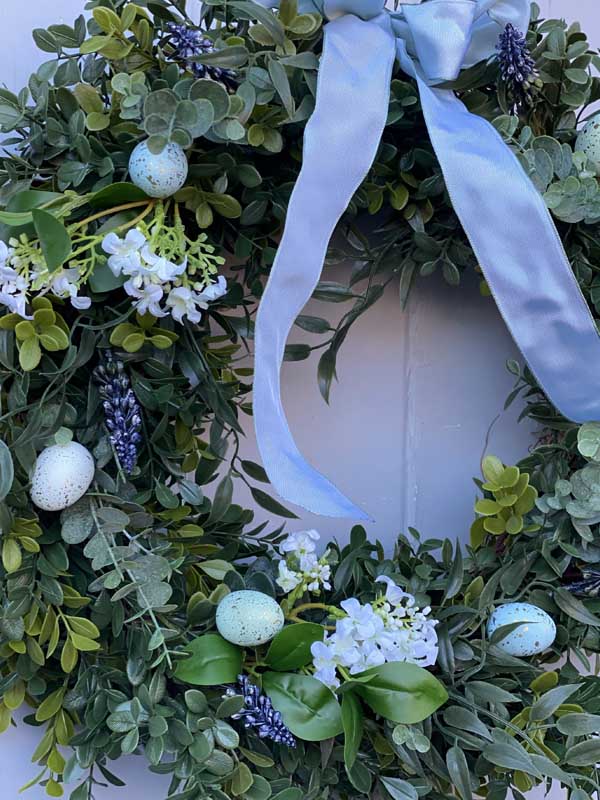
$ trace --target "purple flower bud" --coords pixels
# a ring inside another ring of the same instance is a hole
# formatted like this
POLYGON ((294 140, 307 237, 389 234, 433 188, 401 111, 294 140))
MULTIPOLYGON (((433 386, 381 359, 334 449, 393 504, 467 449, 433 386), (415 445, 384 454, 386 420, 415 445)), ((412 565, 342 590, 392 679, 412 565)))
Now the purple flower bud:
POLYGON ((128 474, 132 473, 138 458, 138 446, 143 441, 140 432, 142 423, 141 410, 131 386, 129 377, 125 372, 124 362, 116 360, 110 350, 105 355, 106 363, 98 366, 94 372, 94 376, 98 384, 105 416, 105 423, 111 441, 123 470, 128 474))
POLYGON ((531 91, 531 83, 537 79, 537 73, 535 63, 527 46, 525 36, 509 22, 505 28, 504 32, 500 35, 497 47, 501 75, 513 104, 511 111, 516 114, 525 104, 531 103, 532 98, 531 91))
MULTIPOLYGON (((244 701, 244 708, 237 713, 233 715, 233 719, 240 719, 247 729, 255 729, 260 738, 267 738, 290 747, 296 747, 296 739, 282 721, 281 714, 273 708, 272 703, 269 697, 261 693, 258 687, 250 682, 246 676, 240 675, 238 681, 244 701)), ((229 689, 227 693, 230 697, 237 694, 234 689, 229 689)))

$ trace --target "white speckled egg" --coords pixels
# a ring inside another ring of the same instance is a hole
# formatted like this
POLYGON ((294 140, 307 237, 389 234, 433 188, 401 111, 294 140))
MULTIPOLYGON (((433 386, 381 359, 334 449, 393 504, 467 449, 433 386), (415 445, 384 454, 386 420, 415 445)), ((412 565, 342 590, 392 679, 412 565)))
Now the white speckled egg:
POLYGON ((72 505, 84 495, 92 482, 95 470, 94 459, 88 450, 80 444, 72 441, 67 444, 49 446, 38 455, 33 475, 30 495, 32 500, 39 508, 50 511, 62 510, 72 505))
POLYGON ((552 644, 556 636, 556 626, 553 620, 545 611, 538 607, 527 603, 508 603, 495 609, 488 621, 487 626, 488 637, 491 637, 498 628, 516 623, 522 623, 498 643, 498 647, 505 652, 513 656, 520 657, 535 655, 544 651, 552 644))
POLYGON ((154 154, 150 151, 146 142, 142 142, 136 146, 131 155, 129 163, 129 170, 131 181, 148 195, 155 198, 164 198, 172 196, 185 184, 188 172, 188 162, 184 150, 178 145, 174 143, 169 143, 160 154, 154 154))
POLYGON ((579 133, 575 145, 575 150, 585 153, 588 158, 596 166, 596 174, 600 176, 600 115, 589 120, 579 133))
POLYGON ((223 638, 235 644, 243 646, 254 646, 263 644, 272 639, 284 627, 284 614, 276 601, 264 593, 250 590, 241 590, 230 593, 219 603, 216 614, 216 624, 219 632, 223 638))

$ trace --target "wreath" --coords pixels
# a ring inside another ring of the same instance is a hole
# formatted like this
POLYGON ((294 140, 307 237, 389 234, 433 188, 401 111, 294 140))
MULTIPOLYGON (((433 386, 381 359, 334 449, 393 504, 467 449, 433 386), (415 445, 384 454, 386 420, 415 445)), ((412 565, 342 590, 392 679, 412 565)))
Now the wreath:
MULTIPOLYGON (((591 659, 600 651, 600 423, 575 424, 559 414, 526 366, 508 363, 527 414, 544 428, 538 443, 517 467, 486 456, 469 546, 401 534, 391 555, 356 525, 346 545, 319 543, 318 532, 294 530, 294 513, 272 495, 264 467, 240 457, 241 416, 251 414, 252 371, 243 362, 300 167, 303 131, 313 109, 323 30, 321 15, 284 0, 277 12, 244 0, 206 3, 198 21, 187 16, 185 0, 88 0, 89 17, 32 32, 37 45, 49 56, 18 95, 0 88, 0 125, 6 135, 0 194, 0 730, 9 730, 19 709, 40 732, 33 779, 51 797, 94 800, 106 783, 121 785, 112 762, 127 753, 143 753, 153 772, 171 776, 168 800, 315 800, 507 797, 557 780, 574 800, 585 800, 599 790, 600 697, 591 659), (233 501, 238 482, 248 485, 255 502, 285 523, 255 525, 252 512, 233 501)), ((599 62, 578 25, 540 19, 535 5, 526 37, 509 24, 500 35, 497 56, 463 70, 451 86, 473 113, 492 121, 545 199, 592 315, 600 302, 600 143, 593 120, 576 138, 588 106, 600 98, 599 62)), ((385 132, 374 163, 339 225, 330 259, 354 262, 346 283, 321 280, 314 296, 350 307, 334 327, 323 317, 298 315, 296 326, 322 337, 315 346, 290 343, 285 358, 299 361, 318 351, 319 389, 328 400, 338 353, 350 328, 399 277, 403 302, 416 278, 439 274, 454 287, 478 264, 451 203, 425 127, 415 80, 395 66, 385 132)))

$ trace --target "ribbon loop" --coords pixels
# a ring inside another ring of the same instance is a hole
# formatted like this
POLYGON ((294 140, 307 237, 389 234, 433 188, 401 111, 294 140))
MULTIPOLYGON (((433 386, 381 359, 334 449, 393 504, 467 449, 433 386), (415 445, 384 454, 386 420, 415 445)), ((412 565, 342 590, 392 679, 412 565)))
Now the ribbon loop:
POLYGON ((334 19, 326 25, 315 110, 305 129, 302 169, 290 200, 284 233, 257 315, 254 396, 255 429, 264 466, 279 495, 313 512, 338 517, 365 518, 365 514, 342 495, 334 485, 305 461, 292 438, 281 403, 280 372, 287 337, 298 314, 316 287, 332 231, 374 162, 386 121, 389 99, 389 84, 396 49, 402 68, 417 80, 424 117, 454 206, 512 335, 546 393, 565 416, 581 422, 600 418, 600 336, 572 271, 544 201, 498 133, 487 121, 470 113, 453 92, 430 85, 456 77, 461 68, 489 58, 506 23, 525 29, 529 20, 529 0, 427 0, 419 5, 403 4, 398 13, 382 13, 381 0, 322 0, 324 13, 334 19), (536 243, 533 259, 529 256, 531 242, 536 243))

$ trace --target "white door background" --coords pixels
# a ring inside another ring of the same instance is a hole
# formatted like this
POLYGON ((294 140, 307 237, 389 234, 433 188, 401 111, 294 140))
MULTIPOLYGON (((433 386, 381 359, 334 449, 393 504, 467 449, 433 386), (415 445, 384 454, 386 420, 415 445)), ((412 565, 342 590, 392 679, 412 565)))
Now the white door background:
MULTIPOLYGON (((467 538, 475 492, 471 479, 479 474, 479 465, 489 432, 488 450, 509 463, 523 456, 534 439, 531 426, 517 423, 518 407, 503 413, 503 403, 513 384, 504 366, 508 358, 520 358, 492 300, 480 297, 476 281, 454 290, 438 278, 421 279, 412 293, 408 309, 402 313, 397 291, 392 288, 374 310, 355 325, 342 350, 338 366, 339 384, 334 387, 329 408, 321 399, 316 385, 316 360, 284 365, 284 400, 292 429, 304 454, 376 520, 367 525, 368 532, 391 548, 397 534, 412 526, 425 535, 467 538)), ((44 56, 34 46, 30 30, 59 22, 71 22, 81 12, 85 0, 3 0, 0 57, 0 82, 18 91, 44 56)), ((30 759, 40 732, 20 725, 0 738, 0 800, 17 800, 18 789, 37 772, 30 759)), ((165 800, 167 781, 148 772, 142 758, 131 757, 121 760, 115 770, 127 783, 126 789, 107 788, 96 793, 97 800, 165 800)), ((538 0, 544 15, 579 19, 594 45, 600 45, 600 11, 596 0, 538 0)), ((317 527, 324 537, 346 538, 351 522, 317 518, 302 511, 293 528, 317 527)), ((337 307, 313 301, 308 312, 333 319, 337 307)), ((251 426, 247 425, 246 457, 258 459, 251 426)), ((24 795, 32 800, 43 800, 47 795, 35 787, 24 795)), ((297 329, 290 341, 310 341, 310 337, 297 329)), ((252 500, 240 490, 237 501, 252 506, 252 500)), ((269 515, 257 510, 260 519, 269 515)))

